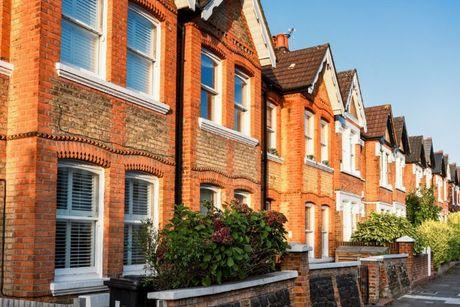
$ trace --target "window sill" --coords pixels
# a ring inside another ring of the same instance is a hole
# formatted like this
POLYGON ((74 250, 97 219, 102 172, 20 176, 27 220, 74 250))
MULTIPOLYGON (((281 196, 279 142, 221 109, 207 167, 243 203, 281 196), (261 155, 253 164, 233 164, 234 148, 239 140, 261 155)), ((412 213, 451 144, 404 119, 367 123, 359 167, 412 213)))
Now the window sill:
POLYGON ((404 187, 398 187, 397 185, 396 189, 400 191, 405 193, 406 192, 406 188, 404 187))
POLYGON ((384 184, 380 183, 380 187, 390 191, 393 191, 393 189, 392 185, 386 184, 384 184))
POLYGON ((223 137, 229 139, 237 141, 248 145, 254 147, 258 145, 259 141, 256 139, 245 135, 237 131, 228 128, 209 120, 203 118, 199 118, 199 127, 203 130, 223 137))
POLYGON ((71 295, 75 294, 105 291, 108 289, 104 284, 104 281, 108 280, 108 278, 102 278, 94 274, 81 274, 83 275, 63 276, 56 276, 54 281, 50 285, 50 289, 53 296, 71 295))
POLYGON ((314 160, 307 158, 305 158, 304 161, 305 164, 321 170, 325 171, 329 173, 333 173, 334 171, 334 169, 324 164, 317 162, 314 160))
POLYGON ((279 163, 284 163, 284 159, 282 157, 269 153, 267 153, 267 156, 268 160, 279 163))
POLYGON ((341 172, 348 175, 352 176, 363 181, 365 181, 365 179, 361 177, 361 173, 358 171, 350 171, 342 169, 341 168, 341 172))
POLYGON ((118 98, 134 103, 163 114, 167 114, 171 108, 167 105, 157 101, 151 96, 125 88, 102 79, 95 74, 61 63, 57 63, 55 65, 58 76, 64 78, 100 91, 118 98))
POLYGON ((6 75, 6 76, 10 77, 12 73, 14 67, 13 64, 10 63, 5 61, 0 60, 0 74, 6 75))

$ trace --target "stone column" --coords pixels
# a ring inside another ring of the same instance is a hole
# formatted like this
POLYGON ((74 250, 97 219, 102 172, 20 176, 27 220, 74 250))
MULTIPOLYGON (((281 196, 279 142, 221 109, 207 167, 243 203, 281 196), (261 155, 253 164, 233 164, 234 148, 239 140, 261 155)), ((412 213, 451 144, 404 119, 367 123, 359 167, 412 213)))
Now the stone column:
POLYGON ((395 241, 399 244, 399 253, 402 254, 406 254, 408 255, 407 260, 407 268, 409 280, 412 282, 414 277, 413 271, 414 267, 414 254, 413 252, 415 241, 414 239, 408 236, 404 236, 400 238, 395 241))
POLYGON ((309 267, 308 252, 311 251, 311 248, 304 244, 290 243, 290 247, 288 250, 286 255, 282 257, 281 268, 283 270, 296 270, 298 273, 298 277, 296 278, 292 296, 291 299, 292 306, 311 306, 310 302, 309 285, 309 267))

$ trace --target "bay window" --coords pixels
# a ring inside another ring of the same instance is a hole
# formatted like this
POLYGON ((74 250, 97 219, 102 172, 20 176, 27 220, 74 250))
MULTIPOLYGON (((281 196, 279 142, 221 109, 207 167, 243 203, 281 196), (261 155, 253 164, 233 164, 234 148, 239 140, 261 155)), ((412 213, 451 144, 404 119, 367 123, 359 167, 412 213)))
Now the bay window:
POLYGON ((251 207, 251 193, 245 190, 237 189, 239 190, 235 190, 234 195, 234 199, 240 204, 245 204, 250 207, 251 207))
POLYGON ((103 188, 103 173, 102 169, 89 165, 68 161, 59 163, 57 178, 57 202, 55 248, 55 279, 65 279, 66 276, 73 279, 80 274, 84 274, 87 279, 89 274, 95 274, 95 277, 101 277, 102 241, 102 222, 103 188))
POLYGON ((400 189, 400 190, 404 190, 403 173, 403 171, 405 164, 404 156, 402 154, 398 153, 396 155, 395 164, 396 178, 395 183, 396 187, 400 189))
POLYGON ((249 110, 250 106, 249 79, 250 78, 238 70, 235 71, 234 86, 234 130, 249 135, 250 131, 250 114, 249 110))
POLYGON ((200 114, 201 117, 206 119, 220 123, 220 91, 220 78, 219 74, 220 68, 220 62, 217 57, 205 50, 203 50, 201 56, 201 91, 200 114))
POLYGON ((62 7, 61 36, 61 51, 60 56, 63 63, 69 64, 100 75, 104 64, 102 50, 103 35, 102 0, 62 0, 62 7))
POLYGON ((321 163, 328 164, 329 162, 329 145, 328 147, 329 139, 329 125, 326 121, 322 120, 321 121, 320 139, 321 153, 321 160, 320 158, 321 163))
POLYGON ((207 203, 211 203, 214 207, 221 208, 221 189, 218 187, 213 185, 207 184, 201 184, 200 187, 200 211, 202 214, 206 214, 208 210, 209 209, 205 206, 207 203))
POLYGON ((158 90, 157 86, 158 72, 157 45, 159 32, 159 23, 143 10, 135 5, 130 4, 128 12, 127 49, 127 59, 126 68, 127 72, 126 79, 126 86, 131 89, 150 95, 157 94, 158 90))
POLYGON ((388 176, 389 174, 388 169, 389 157, 389 153, 385 151, 382 150, 380 153, 380 185, 386 187, 389 185, 388 180, 389 179, 388 176))
POLYGON ((305 111, 304 123, 305 135, 305 153, 307 158, 310 159, 314 159, 314 149, 315 151, 314 144, 314 114, 308 111, 305 111))
POLYGON ((143 221, 152 220, 154 227, 158 227, 158 208, 156 204, 158 196, 157 187, 158 187, 157 180, 155 177, 132 172, 126 174, 125 183, 124 223, 124 255, 123 260, 125 273, 142 273, 145 262, 145 254, 139 240, 139 236, 143 221))
POLYGON ((266 111, 267 115, 267 148, 269 152, 270 152, 277 149, 276 141, 277 136, 276 133, 276 106, 268 102, 266 111))
POLYGON ((311 246, 311 252, 309 252, 309 256, 310 258, 314 258, 315 252, 315 208, 314 204, 310 203, 306 203, 305 208, 305 227, 306 243, 310 248, 311 246))

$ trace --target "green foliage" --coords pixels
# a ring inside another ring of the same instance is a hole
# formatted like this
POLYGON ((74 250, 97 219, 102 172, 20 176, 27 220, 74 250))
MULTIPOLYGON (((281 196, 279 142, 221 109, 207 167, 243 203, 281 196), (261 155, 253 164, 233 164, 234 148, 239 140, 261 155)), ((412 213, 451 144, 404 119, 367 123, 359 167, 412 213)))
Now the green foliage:
POLYGON ((144 224, 143 244, 146 248, 146 255, 148 266, 155 275, 150 277, 155 286, 162 289, 201 286, 207 286, 233 280, 240 280, 252 275, 267 273, 275 270, 276 259, 284 253, 287 247, 286 234, 284 227, 286 219, 282 214, 272 211, 255 212, 245 205, 233 203, 225 206, 222 211, 207 203, 208 210, 205 215, 190 210, 182 205, 178 206, 171 222, 158 234, 153 231, 151 221, 144 224))
POLYGON ((415 246, 414 248, 416 252, 422 252, 423 244, 418 235, 415 228, 409 222, 406 218, 397 216, 393 214, 385 213, 379 214, 373 212, 366 221, 358 224, 357 229, 352 236, 352 242, 362 242, 365 244, 376 244, 381 245, 394 242, 399 238, 403 236, 408 236, 416 240, 415 246))
POLYGON ((433 189, 420 188, 417 192, 413 192, 409 193, 406 197, 407 219, 415 226, 422 224, 425 220, 438 220, 438 218, 441 208, 435 205, 435 199, 433 189))
POLYGON ((451 239, 453 234, 453 230, 448 224, 443 222, 429 220, 422 223, 418 228, 418 232, 427 246, 431 248, 433 255, 433 261, 436 268, 441 264, 448 261, 452 260, 453 254, 451 250, 451 239))

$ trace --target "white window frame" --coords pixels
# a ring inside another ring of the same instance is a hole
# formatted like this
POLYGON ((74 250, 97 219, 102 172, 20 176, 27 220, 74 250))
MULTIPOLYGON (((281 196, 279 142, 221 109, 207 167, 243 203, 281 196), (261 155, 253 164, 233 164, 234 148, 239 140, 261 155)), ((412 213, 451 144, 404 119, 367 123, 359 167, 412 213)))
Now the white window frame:
POLYGON ((234 83, 237 77, 243 82, 245 86, 243 90, 244 91, 243 96, 243 104, 238 103, 234 100, 234 108, 238 109, 242 114, 241 130, 237 130, 235 126, 233 129, 245 135, 250 135, 251 133, 251 78, 240 70, 235 68, 235 78, 234 83))
POLYGON ((329 256, 329 242, 330 220, 330 210, 329 206, 325 205, 321 205, 321 236, 322 254, 322 258, 330 257, 329 256))
POLYGON ((271 126, 268 125, 268 120, 267 123, 267 131, 269 143, 268 150, 273 149, 277 149, 277 117, 276 119, 277 113, 277 106, 272 103, 268 102, 267 105, 267 111, 266 109, 267 114, 270 113, 271 117, 271 126))
POLYGON ((326 160, 329 164, 329 132, 330 126, 329 128, 329 123, 323 119, 321 119, 320 124, 320 143, 321 149, 320 156, 321 154, 320 161, 323 164, 326 160))
POLYGON ((236 189, 234 192, 234 197, 236 200, 236 195, 242 196, 245 200, 246 205, 252 208, 251 197, 251 193, 249 191, 241 189, 236 189))
MULTIPOLYGON (((155 228, 158 230, 159 228, 159 179, 153 175, 149 175, 137 172, 132 171, 126 173, 125 178, 128 179, 135 179, 144 181, 150 183, 149 200, 148 211, 146 217, 151 219, 155 228)), ((136 264, 132 265, 123 265, 123 275, 142 275, 146 274, 146 268, 145 264, 136 264)), ((124 224, 141 225, 143 216, 138 216, 124 213, 124 224)), ((126 190, 125 195, 126 197, 126 190)))
MULTIPOLYGON (((152 47, 155 48, 154 58, 147 55, 142 52, 128 46, 128 40, 126 46, 127 46, 127 50, 132 52, 153 62, 152 67, 152 73, 151 77, 153 81, 151 85, 151 93, 146 93, 130 88, 129 89, 135 92, 138 92, 146 95, 151 96, 155 99, 159 100, 160 86, 160 77, 161 49, 161 34, 162 32, 161 23, 146 11, 137 5, 130 2, 128 9, 140 15, 150 21, 156 29, 155 33, 156 37, 151 36, 155 41, 155 46, 152 47)), ((126 76, 129 74, 126 72, 126 76)))
POLYGON ((311 156, 314 158, 310 160, 315 160, 315 117, 313 113, 307 110, 305 110, 304 117, 304 124, 305 146, 305 155, 307 158, 311 156))
MULTIPOLYGON (((106 80, 106 69, 107 38, 107 17, 108 5, 107 0, 98 0, 99 6, 98 8, 99 12, 99 18, 98 23, 101 29, 94 29, 82 22, 75 18, 68 16, 61 12, 61 21, 60 26, 62 27, 63 20, 72 23, 72 24, 91 32, 99 36, 98 47, 96 58, 96 67, 97 71, 91 71, 67 62, 62 62, 68 65, 74 67, 80 70, 97 76, 102 79, 106 80)), ((62 41, 62 34, 60 38, 62 41)))
MULTIPOLYGON (((215 84, 216 88, 212 88, 200 82, 201 86, 200 93, 200 118, 201 116, 201 90, 204 90, 210 93, 214 96, 214 103, 212 107, 212 115, 210 119, 206 119, 216 123, 222 126, 222 67, 222 63, 221 59, 206 49, 202 48, 200 58, 201 61, 201 55, 204 55, 210 58, 216 64, 215 79, 216 77, 215 84)), ((200 70, 202 64, 200 62, 200 70)))
MULTIPOLYGON (((210 184, 200 184, 200 195, 201 195, 201 191, 202 189, 209 190, 213 192, 216 200, 216 202, 214 205, 216 208, 221 209, 222 209, 222 190, 220 187, 210 184)), ((201 208, 201 197, 200 198, 200 210, 201 208)))
POLYGON ((404 180, 404 175, 405 161, 404 156, 402 153, 398 152, 395 155, 395 184, 396 188, 402 191, 405 191, 404 180))
MULTIPOLYGON (((103 237, 104 219, 104 172, 103 168, 76 161, 59 161, 58 167, 66 167, 88 171, 98 176, 97 207, 97 218, 93 218, 76 216, 59 216, 61 219, 81 221, 95 221, 94 256, 94 267, 74 268, 55 269, 55 276, 54 283, 58 283, 62 282, 64 283, 79 280, 84 280, 98 278, 102 278, 103 237)), ((58 214, 56 210, 56 220, 58 220, 58 214)))
POLYGON ((309 219, 310 229, 307 229, 306 225, 305 223, 305 228, 306 244, 308 244, 311 249, 309 253, 309 258, 315 258, 315 237, 316 233, 315 228, 316 227, 315 222, 315 213, 316 215, 315 209, 316 209, 314 204, 312 203, 307 202, 305 205, 305 209, 304 218, 306 218, 306 212, 308 208, 310 211, 309 219))

